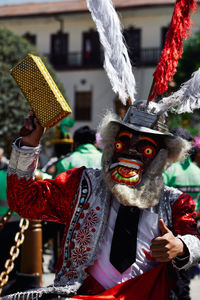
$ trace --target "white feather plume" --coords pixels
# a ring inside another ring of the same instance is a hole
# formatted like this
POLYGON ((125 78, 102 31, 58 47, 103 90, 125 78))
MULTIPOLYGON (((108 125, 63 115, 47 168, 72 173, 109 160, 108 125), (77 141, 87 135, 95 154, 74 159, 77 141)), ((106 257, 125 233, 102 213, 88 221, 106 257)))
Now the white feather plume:
POLYGON ((192 74, 191 79, 181 85, 180 89, 178 91, 167 97, 164 97, 158 104, 161 111, 166 111, 170 109, 172 112, 181 113, 186 113, 184 112, 192 113, 194 109, 196 109, 200 108, 200 67, 197 71, 192 74))
POLYGON ((116 12, 114 8, 111 0, 86 0, 88 8, 96 25, 99 35, 101 43, 104 49, 104 68, 108 76, 112 86, 114 92, 119 94, 119 98, 121 99, 122 103, 126 104, 126 99, 130 97, 132 104, 135 100, 134 95, 136 94, 135 83, 135 79, 132 71, 132 67, 130 61, 127 49, 123 41, 123 34, 122 36, 120 21, 116 12))

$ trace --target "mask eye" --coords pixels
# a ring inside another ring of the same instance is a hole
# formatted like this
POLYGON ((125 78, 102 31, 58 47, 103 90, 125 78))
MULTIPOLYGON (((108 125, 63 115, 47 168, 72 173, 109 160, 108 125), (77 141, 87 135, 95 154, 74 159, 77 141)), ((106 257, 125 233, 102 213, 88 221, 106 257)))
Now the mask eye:
POLYGON ((144 156, 151 159, 155 157, 156 153, 156 149, 152 146, 146 145, 148 146, 145 146, 141 148, 140 147, 140 151, 143 155, 144 156))
POLYGON ((118 152, 123 151, 121 150, 126 150, 130 147, 130 143, 132 136, 133 135, 129 132, 125 132, 123 131, 119 133, 114 144, 115 151, 118 152))
POLYGON ((117 140, 116 142, 115 140, 114 147, 116 152, 119 152, 127 148, 126 147, 124 144, 125 143, 120 142, 122 141, 117 140))

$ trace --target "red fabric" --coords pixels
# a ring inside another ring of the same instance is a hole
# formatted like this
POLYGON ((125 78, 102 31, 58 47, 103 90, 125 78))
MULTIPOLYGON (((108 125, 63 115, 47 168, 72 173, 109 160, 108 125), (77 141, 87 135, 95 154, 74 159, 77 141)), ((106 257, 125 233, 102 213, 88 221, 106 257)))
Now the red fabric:
POLYGON ((78 294, 83 295, 96 295, 101 293, 105 291, 105 289, 95 278, 90 275, 84 280, 82 287, 78 290, 78 294))
POLYGON ((195 0, 177 0, 175 5, 173 14, 170 26, 168 31, 166 35, 165 43, 156 69, 153 75, 154 79, 153 86, 150 97, 150 101, 154 99, 157 94, 161 94, 168 89, 168 81, 173 81, 173 75, 175 74, 178 61, 181 58, 183 49, 183 39, 187 39, 190 33, 190 28, 192 23, 190 17, 190 12, 195 9, 196 9, 197 5, 195 0))
POLYGON ((182 235, 187 234, 191 234, 196 236, 200 239, 200 234, 198 233, 196 221, 195 220, 196 216, 196 212, 194 211, 195 205, 195 203, 188 194, 184 193, 179 196, 179 197, 175 202, 172 207, 172 212, 173 226, 174 228, 173 232, 176 236, 178 234, 182 235))
POLYGON ((109 289, 104 292, 97 295, 80 295, 69 298, 88 300, 117 300, 115 299, 122 300, 157 300, 155 299, 164 300, 169 300, 169 292, 172 285, 172 278, 169 276, 166 264, 159 264, 158 266, 148 271, 141 275, 131 279, 127 281, 117 285, 109 289))
POLYGON ((17 175, 12 175, 7 177, 7 196, 9 207, 13 210, 17 212, 21 216, 30 219, 35 219, 51 221, 65 224, 70 221, 73 213, 73 208, 75 203, 73 202, 79 185, 81 176, 84 168, 78 169, 72 169, 65 172, 57 176, 56 179, 50 179, 34 181, 32 178, 27 181, 26 178, 18 179, 17 175))

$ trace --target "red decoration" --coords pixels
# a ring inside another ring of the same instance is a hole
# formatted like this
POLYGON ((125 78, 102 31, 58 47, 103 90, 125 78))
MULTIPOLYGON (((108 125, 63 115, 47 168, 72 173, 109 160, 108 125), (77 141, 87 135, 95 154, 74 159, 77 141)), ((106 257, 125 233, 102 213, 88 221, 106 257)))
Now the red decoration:
MULTIPOLYGON (((140 300, 153 300, 157 299, 168 300, 169 298, 169 292, 172 286, 172 277, 168 272, 167 268, 167 264, 163 263, 150 270, 134 278, 130 279, 115 286, 107 290, 96 295, 76 295, 70 298, 86 300, 123 300, 121 299, 131 300, 135 299, 140 300)), ((89 283, 84 287, 91 291, 91 287, 95 290, 96 286, 98 291, 100 289, 99 284, 95 286, 93 282, 89 283)))
POLYGON ((154 261, 156 261, 154 257, 152 257, 151 252, 152 251, 148 251, 144 249, 146 248, 142 248, 143 251, 147 260, 154 261))
POLYGON ((89 203, 87 202, 83 205, 83 209, 86 210, 89 208, 89 203))
POLYGON ((85 218, 84 217, 84 213, 81 213, 80 216, 81 219, 85 218))
POLYGON ((195 203, 187 193, 182 193, 179 197, 175 202, 172 208, 172 214, 174 222, 173 221, 174 231, 175 235, 181 234, 179 235, 191 234, 199 238, 200 240, 199 234, 197 229, 197 225, 195 220, 196 218, 196 213, 194 210, 196 205, 195 203))
POLYGON ((75 230, 78 230, 80 227, 80 223, 77 222, 75 225, 75 230))
POLYGON ((71 264, 71 261, 67 261, 66 264, 67 267, 69 268, 71 264))
POLYGON ((149 99, 151 102, 155 98, 156 94, 161 94, 168 89, 168 82, 173 80, 173 75, 175 74, 178 62, 178 60, 182 57, 183 47, 183 39, 187 39, 190 34, 190 28, 192 24, 190 17, 190 12, 196 9, 197 5, 195 0, 177 0, 175 5, 173 14, 170 26, 166 36, 164 47, 162 51, 161 56, 155 71, 153 75, 154 79, 149 99))
POLYGON ((75 245, 74 242, 70 242, 70 248, 73 249, 75 245))

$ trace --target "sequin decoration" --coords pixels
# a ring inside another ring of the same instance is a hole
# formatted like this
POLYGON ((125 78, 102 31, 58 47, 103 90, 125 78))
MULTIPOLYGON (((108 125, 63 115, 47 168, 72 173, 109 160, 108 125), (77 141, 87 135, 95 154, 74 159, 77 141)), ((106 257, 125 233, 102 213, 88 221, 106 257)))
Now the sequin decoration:
POLYGON ((34 112, 41 125, 49 128, 54 126, 72 112, 66 101, 60 92, 52 78, 40 58, 40 57, 30 54, 20 62, 10 71, 12 75, 28 102, 31 108, 34 112))

